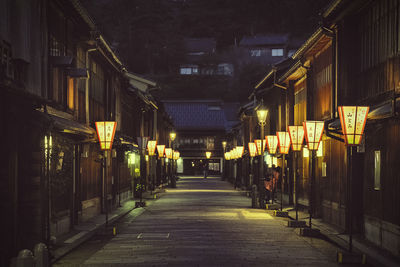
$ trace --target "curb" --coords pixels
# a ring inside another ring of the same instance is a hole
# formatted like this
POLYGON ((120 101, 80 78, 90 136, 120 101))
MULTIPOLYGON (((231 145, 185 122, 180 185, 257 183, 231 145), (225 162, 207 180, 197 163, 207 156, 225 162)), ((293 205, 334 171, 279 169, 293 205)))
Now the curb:
MULTIPOLYGON (((52 252, 53 258, 51 259, 51 263, 54 263, 74 249, 95 235, 96 232, 101 228, 105 227, 105 222, 100 224, 99 224, 94 227, 88 231, 81 237, 74 242, 68 245, 62 247, 52 252)), ((121 212, 121 214, 116 215, 108 220, 108 224, 112 224, 113 223, 122 217, 123 217, 129 213, 136 208, 133 206, 134 207, 128 209, 127 211, 121 212)), ((84 232, 86 231, 81 231, 84 232)))

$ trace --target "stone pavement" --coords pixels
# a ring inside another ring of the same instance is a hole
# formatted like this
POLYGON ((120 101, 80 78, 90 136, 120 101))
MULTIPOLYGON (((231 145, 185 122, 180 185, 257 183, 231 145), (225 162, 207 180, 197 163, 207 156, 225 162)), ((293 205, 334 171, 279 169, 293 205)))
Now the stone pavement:
MULTIPOLYGON (((95 235, 99 231, 104 231, 106 224, 106 218, 105 214, 100 214, 85 222, 75 226, 73 230, 68 233, 57 239, 56 245, 52 248, 51 252, 52 258, 52 262, 55 262, 68 253, 83 243, 87 241, 95 235)), ((111 225, 119 219, 129 213, 136 215, 140 215, 143 211, 143 209, 135 209, 135 201, 139 200, 129 200, 122 203, 120 207, 111 211, 108 216, 108 224, 111 225)), ((154 191, 144 193, 143 198, 146 199, 153 199, 154 194, 162 193, 164 190, 162 186, 154 191)))
POLYGON ((250 200, 241 192, 233 189, 232 185, 217 178, 183 177, 179 181, 176 189, 168 189, 162 198, 156 200, 149 206, 143 209, 135 209, 116 223, 117 235, 113 236, 109 234, 98 235, 58 261, 54 266, 220 266, 338 266, 335 262, 337 247, 319 238, 301 237, 296 234, 294 229, 286 227, 286 219, 273 217, 264 210, 250 208, 250 200), (143 212, 138 216, 138 210, 143 212))

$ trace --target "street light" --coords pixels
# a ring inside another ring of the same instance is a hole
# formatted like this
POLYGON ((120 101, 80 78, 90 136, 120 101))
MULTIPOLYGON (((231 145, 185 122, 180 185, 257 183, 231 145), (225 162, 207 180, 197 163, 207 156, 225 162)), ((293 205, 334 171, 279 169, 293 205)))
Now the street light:
POLYGON ((316 151, 317 151, 323 134, 324 128, 324 121, 304 121, 303 124, 304 132, 309 152, 311 150, 311 155, 309 164, 309 168, 311 168, 310 183, 309 217, 309 227, 312 228, 312 215, 314 207, 313 195, 315 180, 315 163, 316 151))
POLYGON ((104 188, 103 203, 105 208, 106 218, 106 228, 108 225, 108 211, 107 188, 107 151, 110 151, 112 149, 112 145, 114 138, 117 123, 113 121, 97 121, 99 122, 95 122, 96 128, 97 133, 100 145, 100 149, 104 151, 103 164, 103 184, 104 188))
POLYGON ((171 133, 170 131, 169 137, 170 135, 170 140, 173 141, 174 141, 176 137, 176 133, 172 131, 171 133))
POLYGON ((348 172, 347 176, 348 190, 347 194, 348 202, 347 206, 348 210, 348 218, 349 240, 349 252, 352 252, 352 186, 352 175, 353 147, 357 146, 360 144, 364 130, 369 109, 369 106, 339 106, 338 108, 341 125, 346 147, 347 147, 348 165, 348 172))
MULTIPOLYGON (((173 173, 174 165, 173 167, 174 163, 173 160, 170 161, 172 162, 169 162, 169 176, 171 184, 171 187, 176 187, 176 183, 175 178, 173 173)), ((172 130, 169 134, 169 148, 173 149, 174 141, 176 137, 176 133, 173 131, 172 130)), ((171 159, 173 159, 172 158, 172 154, 170 157, 167 158, 171 159)))
POLYGON ((296 219, 297 221, 298 219, 298 208, 297 187, 297 161, 298 153, 301 151, 304 139, 304 128, 301 126, 288 126, 289 133, 291 141, 294 158, 293 162, 294 168, 293 166, 294 172, 294 186, 293 190, 295 203, 296 219))
MULTIPOLYGON (((226 176, 225 178, 226 174, 226 157, 224 156, 223 160, 222 171, 223 169, 222 174, 222 180, 225 180, 226 176)), ((227 141, 222 141, 223 153, 225 155, 226 151, 227 141)))
POLYGON ((279 149, 281 154, 282 154, 282 173, 281 178, 282 176, 281 183, 281 212, 283 209, 283 199, 284 183, 283 176, 284 178, 285 168, 285 155, 288 154, 290 147, 290 137, 288 132, 277 132, 276 134, 277 136, 279 149))
MULTIPOLYGON (((256 108, 256 112, 258 120, 258 124, 260 125, 260 139, 264 141, 264 127, 266 124, 266 119, 268 114, 268 110, 265 107, 263 103, 263 99, 261 99, 261 101, 260 105, 256 108)), ((260 164, 260 169, 258 183, 259 188, 263 187, 262 182, 262 178, 264 175, 264 158, 263 151, 260 155, 259 166, 260 164)), ((263 206, 264 201, 262 197, 259 198, 260 202, 260 208, 264 207, 263 206)), ((263 144, 260 145, 259 154, 261 151, 261 147, 263 147, 263 144)), ((253 191, 257 192, 257 188, 253 191)), ((261 189, 258 191, 262 192, 261 189)))
POLYGON ((212 153, 208 151, 206 153, 206 158, 209 159, 211 158, 211 155, 212 153))

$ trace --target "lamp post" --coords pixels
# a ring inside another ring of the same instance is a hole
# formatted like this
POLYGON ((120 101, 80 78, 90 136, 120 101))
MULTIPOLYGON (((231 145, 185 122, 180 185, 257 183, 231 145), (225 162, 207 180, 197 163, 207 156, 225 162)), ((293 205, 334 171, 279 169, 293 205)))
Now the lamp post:
MULTIPOLYGON (((172 155, 168 158, 172 161, 169 164, 169 170, 170 174, 169 175, 170 177, 171 187, 176 187, 176 183, 174 175, 172 169, 173 171, 173 159, 172 155)), ((172 130, 169 134, 169 146, 173 151, 173 147, 174 141, 176 137, 176 133, 173 131, 172 130)))
POLYGON ((282 154, 282 170, 281 189, 281 212, 283 209, 283 200, 284 182, 285 166, 285 155, 288 154, 290 147, 290 137, 288 132, 277 132, 276 134, 277 136, 279 149, 281 154, 282 154))
MULTIPOLYGON (((264 141, 264 127, 266 124, 266 119, 268 114, 268 110, 264 107, 263 101, 261 98, 261 104, 257 107, 256 111, 258 122, 260 126, 260 139, 264 141)), ((259 188, 263 187, 262 182, 262 178, 264 175, 264 158, 263 151, 262 151, 259 162, 260 166, 259 176, 258 183, 259 188)), ((264 207, 263 206, 264 200, 262 197, 259 198, 260 202, 260 208, 264 207)), ((264 148, 264 145, 260 146, 264 148)), ((261 192, 261 188, 259 191, 261 192)))
POLYGON ((310 160, 309 165, 309 169, 311 168, 310 182, 309 205, 309 227, 312 228, 312 215, 314 208, 314 196, 315 172, 315 163, 316 151, 317 151, 323 134, 324 128, 324 121, 304 121, 303 124, 304 132, 309 152, 311 150, 311 155, 309 159, 310 160))
POLYGON ((347 179, 347 197, 348 201, 347 205, 348 215, 349 248, 349 252, 352 252, 352 230, 353 226, 352 219, 352 180, 353 172, 352 168, 353 154, 353 148, 359 145, 361 141, 364 130, 369 109, 369 107, 365 106, 339 106, 338 108, 341 125, 347 151, 348 160, 347 179))
POLYGON ((100 149, 104 151, 103 162, 103 193, 103 207, 105 207, 106 221, 106 228, 108 225, 108 202, 107 179, 107 153, 112 149, 112 145, 114 138, 117 123, 113 121, 100 121, 96 122, 95 121, 96 129, 100 145, 100 149))
POLYGON ((222 168, 223 168, 222 176, 222 180, 225 180, 226 170, 225 171, 226 165, 226 158, 225 156, 227 143, 226 141, 222 141, 223 152, 223 156, 224 155, 222 168))
POLYGON ((301 151, 304 138, 304 128, 301 126, 288 126, 289 133, 291 141, 294 158, 293 162, 294 184, 293 192, 294 194, 295 207, 296 215, 296 220, 298 220, 298 205, 297 184, 297 161, 298 153, 301 151))

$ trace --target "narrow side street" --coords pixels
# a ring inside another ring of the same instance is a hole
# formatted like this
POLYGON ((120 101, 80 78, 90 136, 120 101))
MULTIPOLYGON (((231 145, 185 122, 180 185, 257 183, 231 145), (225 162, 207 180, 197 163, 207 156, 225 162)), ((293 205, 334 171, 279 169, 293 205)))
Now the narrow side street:
POLYGON ((285 226, 285 219, 273 217, 264 210, 250 209, 250 199, 245 197, 243 192, 233 190, 233 186, 217 177, 205 179, 198 177, 183 177, 178 182, 176 189, 167 189, 160 199, 154 201, 138 216, 132 212, 120 220, 116 225, 118 234, 114 237, 110 234, 96 236, 57 262, 55 266, 87 265, 106 266, 164 266, 302 266, 335 266, 336 247, 319 239, 298 236, 293 229, 285 226))

